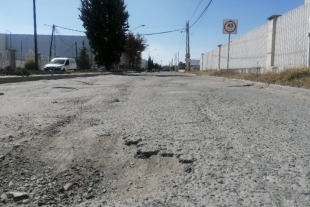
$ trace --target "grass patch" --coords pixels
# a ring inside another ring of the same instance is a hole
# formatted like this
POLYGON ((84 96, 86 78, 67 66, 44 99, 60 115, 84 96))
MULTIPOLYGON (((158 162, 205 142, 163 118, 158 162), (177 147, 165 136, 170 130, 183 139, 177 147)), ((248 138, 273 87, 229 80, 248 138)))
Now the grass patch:
POLYGON ((201 75, 215 76, 228 78, 241 79, 248 80, 256 82, 261 82, 269 84, 274 84, 283 85, 302 88, 310 89, 310 68, 293 68, 291 69, 287 69, 277 73, 270 72, 261 74, 247 73, 240 73, 221 71, 191 71, 186 73, 201 75))

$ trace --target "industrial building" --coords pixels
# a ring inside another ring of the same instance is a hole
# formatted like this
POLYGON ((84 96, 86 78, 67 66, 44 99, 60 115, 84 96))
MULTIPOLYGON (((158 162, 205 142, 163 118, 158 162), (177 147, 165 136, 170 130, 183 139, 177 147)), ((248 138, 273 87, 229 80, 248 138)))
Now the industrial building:
MULTIPOLYGON (((42 63, 41 66, 49 60, 49 56, 54 57, 67 57, 76 58, 80 50, 83 46, 83 40, 88 51, 90 51, 89 41, 86 36, 59 35, 53 35, 53 42, 51 45, 52 39, 52 35, 37 35, 38 51, 40 54, 42 63)), ((26 59, 34 57, 34 35, 30 34, 12 34, 8 32, 4 34, 0 34, 0 67, 3 68, 7 66, 8 58, 8 53, 9 49, 15 50, 16 67, 21 67, 26 59)), ((93 59, 91 53, 89 53, 91 61, 93 59)))

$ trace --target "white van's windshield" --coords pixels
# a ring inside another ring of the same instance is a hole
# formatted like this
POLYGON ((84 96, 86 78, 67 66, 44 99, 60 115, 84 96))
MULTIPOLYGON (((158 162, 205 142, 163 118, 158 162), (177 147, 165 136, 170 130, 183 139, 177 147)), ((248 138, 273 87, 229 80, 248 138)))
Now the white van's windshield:
POLYGON ((52 59, 50 62, 50 63, 55 64, 64 64, 65 60, 66 59, 52 59))

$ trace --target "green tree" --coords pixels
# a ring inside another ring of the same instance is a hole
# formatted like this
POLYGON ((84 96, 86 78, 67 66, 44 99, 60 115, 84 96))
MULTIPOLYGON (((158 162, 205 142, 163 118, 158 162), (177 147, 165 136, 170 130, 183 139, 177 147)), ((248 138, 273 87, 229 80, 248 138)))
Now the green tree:
POLYGON ((78 64, 79 69, 83 69, 84 72, 84 69, 89 69, 90 67, 90 61, 87 49, 85 46, 85 43, 83 39, 82 45, 83 45, 82 49, 80 49, 80 50, 77 62, 78 64))
POLYGON ((152 70, 154 68, 154 64, 152 59, 149 57, 148 60, 148 70, 152 70))
POLYGON ((185 69, 186 65, 186 64, 181 61, 179 63, 179 69, 185 69))
POLYGON ((128 33, 127 36, 125 48, 124 57, 125 63, 131 67, 135 65, 136 66, 141 64, 141 59, 142 61, 141 54, 146 48, 146 41, 143 36, 142 36, 139 34, 135 35, 132 33, 128 33))
POLYGON ((83 23, 83 27, 85 28, 87 37, 94 54, 96 62, 100 65, 105 65, 106 69, 110 69, 112 65, 120 62, 120 58, 125 49, 126 39, 126 32, 129 28, 128 21, 129 14, 126 10, 126 6, 123 0, 81 0, 81 5, 79 9, 81 13, 79 16, 83 23))

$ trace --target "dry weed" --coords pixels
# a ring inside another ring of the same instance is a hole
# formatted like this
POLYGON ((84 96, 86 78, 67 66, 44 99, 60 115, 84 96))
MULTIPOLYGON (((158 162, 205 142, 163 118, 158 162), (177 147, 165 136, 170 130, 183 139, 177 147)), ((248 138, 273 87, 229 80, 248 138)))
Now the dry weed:
POLYGON ((269 84, 274 84, 285 85, 295 87, 306 88, 310 89, 310 68, 294 68, 290 69, 286 69, 278 73, 269 72, 267 73, 260 74, 248 73, 244 73, 226 72, 226 70, 220 71, 191 71, 186 73, 190 73, 199 75, 220 76, 218 77, 231 78, 248 80, 256 82, 261 82, 269 84))

